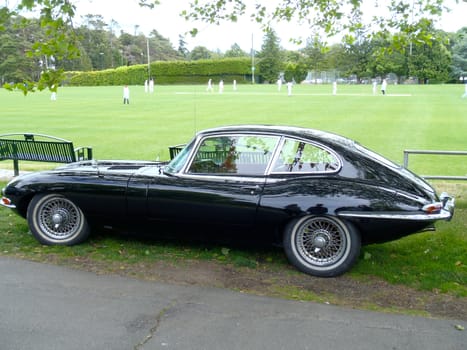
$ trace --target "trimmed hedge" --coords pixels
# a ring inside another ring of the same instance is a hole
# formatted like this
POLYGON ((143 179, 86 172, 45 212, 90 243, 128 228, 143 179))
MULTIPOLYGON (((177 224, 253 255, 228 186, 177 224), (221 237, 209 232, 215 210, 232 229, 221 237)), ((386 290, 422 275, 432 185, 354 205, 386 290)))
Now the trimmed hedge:
POLYGON ((63 83, 73 86, 93 86, 130 85, 142 85, 149 76, 153 77, 158 84, 205 84, 210 77, 214 81, 223 80, 228 83, 235 79, 239 83, 251 81, 251 60, 247 57, 242 58, 229 58, 217 60, 175 61, 158 61, 150 63, 150 73, 147 65, 142 65, 126 66, 99 71, 79 72, 66 72, 67 80, 63 83))

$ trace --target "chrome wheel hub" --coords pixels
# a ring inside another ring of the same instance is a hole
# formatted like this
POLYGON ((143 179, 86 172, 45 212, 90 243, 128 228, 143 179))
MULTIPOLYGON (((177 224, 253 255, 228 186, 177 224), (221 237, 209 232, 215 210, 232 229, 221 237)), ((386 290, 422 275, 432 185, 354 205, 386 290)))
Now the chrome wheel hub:
POLYGON ((315 251, 319 250, 318 251, 326 246, 328 241, 329 241, 329 236, 328 238, 327 232, 323 231, 321 232, 317 232, 316 231, 315 236, 313 239, 313 244, 315 248, 315 251))
POLYGON ((67 239, 77 233, 81 222, 78 208, 71 202, 66 199, 60 198, 55 198, 43 204, 40 210, 38 219, 42 230, 48 236, 53 239, 60 240, 67 239))
POLYGON ((66 211, 62 210, 58 210, 57 212, 52 215, 52 222, 54 226, 55 229, 59 228, 60 226, 68 221, 68 214, 66 211))
POLYGON ((347 245, 345 230, 331 218, 323 217, 313 217, 303 223, 296 236, 296 245, 299 255, 309 264, 323 267, 332 265, 339 261, 345 253, 347 245))

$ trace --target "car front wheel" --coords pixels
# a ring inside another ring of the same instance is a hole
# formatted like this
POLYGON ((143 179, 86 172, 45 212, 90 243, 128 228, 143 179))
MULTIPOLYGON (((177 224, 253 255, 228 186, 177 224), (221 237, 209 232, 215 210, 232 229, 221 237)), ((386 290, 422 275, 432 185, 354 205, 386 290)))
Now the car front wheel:
POLYGON ((80 208, 75 204, 64 196, 55 194, 36 195, 32 200, 28 207, 27 216, 29 227, 34 237, 43 244, 50 245, 72 245, 80 243, 86 239, 89 235, 90 231, 87 221, 80 208))
POLYGON ((283 241, 285 253, 291 264, 301 271, 311 275, 322 277, 331 277, 341 275, 350 269, 358 258, 361 245, 360 235, 352 224, 330 216, 305 216, 292 221, 286 226, 283 241))

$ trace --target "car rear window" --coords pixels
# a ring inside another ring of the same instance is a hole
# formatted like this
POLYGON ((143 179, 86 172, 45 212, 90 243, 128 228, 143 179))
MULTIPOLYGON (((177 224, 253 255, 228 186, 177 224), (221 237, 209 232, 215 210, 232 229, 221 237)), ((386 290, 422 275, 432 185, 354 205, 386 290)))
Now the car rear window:
POLYGON ((322 146, 300 140, 286 138, 283 143, 278 156, 272 168, 272 173, 326 173, 335 172, 340 169, 340 161, 336 154, 322 146))

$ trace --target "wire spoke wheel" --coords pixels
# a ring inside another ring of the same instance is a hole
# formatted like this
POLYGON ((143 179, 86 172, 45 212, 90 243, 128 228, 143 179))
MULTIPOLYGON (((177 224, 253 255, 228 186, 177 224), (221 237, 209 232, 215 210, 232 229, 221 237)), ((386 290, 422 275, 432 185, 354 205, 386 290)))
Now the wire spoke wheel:
POLYGON ((79 207, 70 200, 61 195, 50 194, 46 195, 40 195, 33 198, 28 208, 28 222, 32 233, 41 243, 51 245, 70 245, 82 242, 89 234, 89 228, 85 217, 79 207))
POLYGON ((299 253, 303 258, 311 263, 322 266, 328 265, 333 263, 340 259, 345 252, 347 243, 344 230, 333 222, 325 218, 321 218, 313 220, 306 221, 296 235, 296 244, 299 253))
POLYGON ((52 238, 59 240, 68 238, 76 234, 77 230, 80 226, 80 222, 81 218, 79 214, 79 209, 71 202, 63 198, 57 198, 44 203, 38 211, 38 219, 41 229, 52 238))
POLYGON ((285 252, 292 264, 302 271, 312 275, 327 277, 339 275, 347 271, 354 263, 358 257, 360 249, 360 237, 356 229, 352 225, 332 216, 306 216, 292 221, 286 228, 284 236, 284 246, 285 252))

